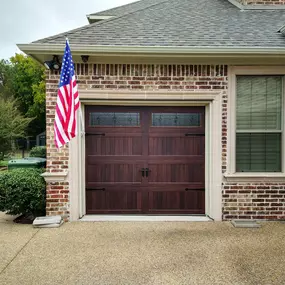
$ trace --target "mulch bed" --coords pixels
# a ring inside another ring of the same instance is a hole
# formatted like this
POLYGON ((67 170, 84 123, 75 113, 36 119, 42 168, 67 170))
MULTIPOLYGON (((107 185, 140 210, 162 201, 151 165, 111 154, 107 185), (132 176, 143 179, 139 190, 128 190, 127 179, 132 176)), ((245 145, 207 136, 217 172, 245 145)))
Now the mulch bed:
POLYGON ((24 224, 32 224, 35 218, 33 215, 29 214, 24 214, 18 217, 13 220, 15 223, 24 224))

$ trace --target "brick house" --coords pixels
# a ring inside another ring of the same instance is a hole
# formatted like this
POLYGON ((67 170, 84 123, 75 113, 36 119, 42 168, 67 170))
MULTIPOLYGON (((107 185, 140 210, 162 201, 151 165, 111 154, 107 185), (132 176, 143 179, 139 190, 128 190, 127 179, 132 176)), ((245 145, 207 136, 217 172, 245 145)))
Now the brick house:
POLYGON ((53 124, 59 76, 59 71, 51 70, 46 72, 47 144, 47 215, 59 214, 70 220, 101 214, 203 215, 218 221, 238 218, 275 220, 285 218, 284 83, 285 69, 285 38, 282 27, 285 23, 285 0, 176 0, 144 0, 87 16, 90 25, 28 44, 18 45, 20 49, 41 63, 63 55, 65 36, 69 38, 75 64, 84 124, 79 124, 80 132, 85 131, 58 152, 53 143, 53 124))

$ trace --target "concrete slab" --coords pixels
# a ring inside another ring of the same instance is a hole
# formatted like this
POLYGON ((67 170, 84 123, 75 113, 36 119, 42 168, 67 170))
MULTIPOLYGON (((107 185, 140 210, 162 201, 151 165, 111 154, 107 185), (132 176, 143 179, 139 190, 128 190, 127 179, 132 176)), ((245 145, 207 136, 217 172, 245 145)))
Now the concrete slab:
MULTIPOLYGON (((170 285, 174 284, 181 285, 197 284, 242 285, 246 284, 275 285, 285 284, 285 254, 284 223, 266 223, 258 230, 233 228, 230 223, 180 222, 77 222, 68 223, 57 229, 41 229, 22 250, 8 267, 0 274, 0 284, 13 285, 71 284, 130 285, 170 285)), ((32 226, 29 231, 33 231, 32 226)))
POLYGON ((234 227, 239 228, 260 228, 261 226, 262 225, 255 220, 232 220, 231 222, 234 227))
POLYGON ((15 216, 6 215, 6 214, 0 211, 0 245, 1 243, 0 250, 0 273, 13 259, 18 253, 33 236, 38 230, 32 229, 30 225, 18 225, 12 222, 14 218, 15 220, 15 216))

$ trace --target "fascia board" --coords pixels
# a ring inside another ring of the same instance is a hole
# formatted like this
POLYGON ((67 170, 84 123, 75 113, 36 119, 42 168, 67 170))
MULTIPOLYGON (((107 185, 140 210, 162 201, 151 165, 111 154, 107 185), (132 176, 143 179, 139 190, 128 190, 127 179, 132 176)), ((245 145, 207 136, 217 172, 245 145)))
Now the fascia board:
MULTIPOLYGON (((273 54, 280 55, 285 54, 285 48, 279 47, 257 47, 225 47, 221 48, 205 47, 173 47, 151 46, 106 46, 84 45, 71 45, 71 47, 73 54, 142 54, 174 54, 201 54, 199 55, 208 54, 218 54, 231 55, 229 54, 242 55, 248 54, 257 55, 266 54, 275 55, 273 54)), ((65 44, 17 44, 18 48, 27 54, 53 54, 55 53, 62 54, 64 50, 65 44)))

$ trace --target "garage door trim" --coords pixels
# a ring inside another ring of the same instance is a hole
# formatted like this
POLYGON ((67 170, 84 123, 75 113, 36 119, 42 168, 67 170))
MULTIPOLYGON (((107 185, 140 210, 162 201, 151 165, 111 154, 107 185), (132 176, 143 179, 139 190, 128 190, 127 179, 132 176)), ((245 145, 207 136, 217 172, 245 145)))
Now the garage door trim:
MULTIPOLYGON (((145 92, 144 95, 145 100, 133 100, 137 97, 137 93, 125 92, 124 94, 120 92, 120 100, 107 100, 106 92, 92 92, 83 90, 80 92, 81 102, 81 108, 84 113, 84 105, 94 105, 149 106, 206 106, 206 129, 205 133, 206 139, 206 194, 206 215, 216 220, 221 220, 222 214, 222 195, 221 191, 222 177, 222 147, 221 143, 222 139, 222 133, 221 129, 222 125, 222 93, 216 92, 183 92, 183 99, 181 99, 181 92, 173 92, 167 93, 169 100, 163 101, 157 100, 151 100, 155 97, 163 93, 159 92, 145 92), (177 95, 179 98, 177 101, 177 95)), ((79 136, 72 140, 69 145, 70 157, 70 168, 69 172, 70 186, 70 220, 76 220, 85 215, 84 209, 85 207, 85 183, 84 179, 85 175, 84 163, 85 161, 84 136, 79 136)), ((119 93, 114 91, 108 93, 111 97, 115 98, 115 94, 119 93)), ((83 130, 80 124, 79 133, 83 130)))

